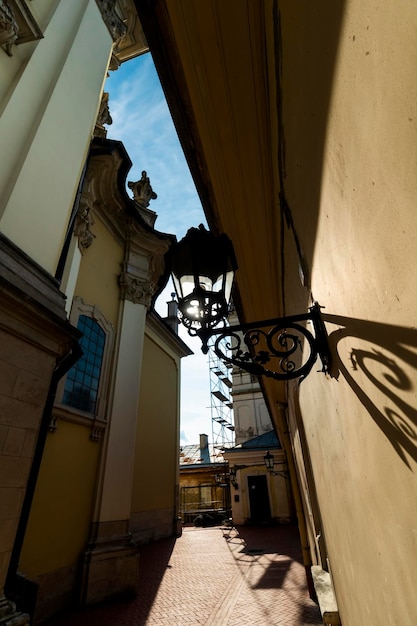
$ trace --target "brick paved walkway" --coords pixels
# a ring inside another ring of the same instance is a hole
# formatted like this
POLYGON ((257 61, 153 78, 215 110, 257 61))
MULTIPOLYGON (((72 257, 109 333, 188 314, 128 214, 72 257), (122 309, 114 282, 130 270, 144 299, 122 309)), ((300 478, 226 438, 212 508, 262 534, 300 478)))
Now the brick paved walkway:
POLYGON ((129 602, 115 603, 87 609, 49 622, 49 626, 297 626, 318 626, 322 624, 318 607, 308 596, 304 566, 302 564, 297 530, 293 525, 267 528, 243 527, 228 529, 220 527, 210 528, 185 528, 181 538, 164 540, 142 547, 140 553, 140 569, 142 574, 136 599, 129 602))

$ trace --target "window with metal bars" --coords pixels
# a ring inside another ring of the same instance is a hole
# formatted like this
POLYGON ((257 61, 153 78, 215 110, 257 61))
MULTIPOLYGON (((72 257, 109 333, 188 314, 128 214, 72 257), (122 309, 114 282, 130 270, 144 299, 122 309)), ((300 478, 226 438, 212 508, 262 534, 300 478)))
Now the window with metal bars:
POLYGON ((62 403, 86 412, 94 414, 97 406, 99 385, 104 353, 106 338, 106 334, 95 320, 85 315, 80 315, 78 321, 77 328, 84 334, 79 342, 84 354, 67 374, 62 403))

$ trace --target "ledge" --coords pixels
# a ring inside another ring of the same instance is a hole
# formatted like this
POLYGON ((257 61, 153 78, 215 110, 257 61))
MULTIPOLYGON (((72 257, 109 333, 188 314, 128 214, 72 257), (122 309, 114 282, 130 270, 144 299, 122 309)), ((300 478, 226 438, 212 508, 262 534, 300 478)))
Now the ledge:
POLYGON ((337 626, 341 626, 338 608, 331 581, 330 574, 318 566, 312 566, 311 571, 314 585, 318 601, 324 624, 337 626))
POLYGON ((32 302, 35 306, 42 307, 48 315, 52 314, 66 322, 65 304, 66 296, 59 290, 59 282, 0 232, 0 286, 18 295, 22 302, 32 302))

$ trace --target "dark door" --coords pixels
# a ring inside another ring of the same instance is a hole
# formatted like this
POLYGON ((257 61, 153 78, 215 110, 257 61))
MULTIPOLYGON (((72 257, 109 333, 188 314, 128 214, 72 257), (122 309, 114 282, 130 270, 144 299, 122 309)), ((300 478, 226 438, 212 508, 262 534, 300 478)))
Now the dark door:
POLYGON ((248 476, 249 501, 250 507, 251 522, 269 522, 271 519, 271 514, 267 482, 267 478, 264 474, 259 476, 248 476))

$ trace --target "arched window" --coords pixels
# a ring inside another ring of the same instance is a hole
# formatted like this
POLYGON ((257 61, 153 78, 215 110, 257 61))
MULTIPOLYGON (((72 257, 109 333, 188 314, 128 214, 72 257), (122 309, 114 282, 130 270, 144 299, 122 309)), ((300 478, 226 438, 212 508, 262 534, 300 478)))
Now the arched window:
POLYGON ((97 322, 93 319, 85 315, 79 315, 77 327, 83 334, 79 343, 84 354, 71 369, 67 374, 62 401, 64 404, 95 415, 97 404, 100 379, 103 361, 106 338, 106 334, 97 322))
POLYGON ((106 318, 97 306, 86 303, 79 297, 74 297, 71 309, 70 322, 81 331, 82 335, 78 342, 84 354, 69 371, 62 381, 57 393, 58 402, 54 412, 59 414, 59 418, 82 419, 106 420, 110 373, 113 348, 114 330, 112 325, 106 318))

